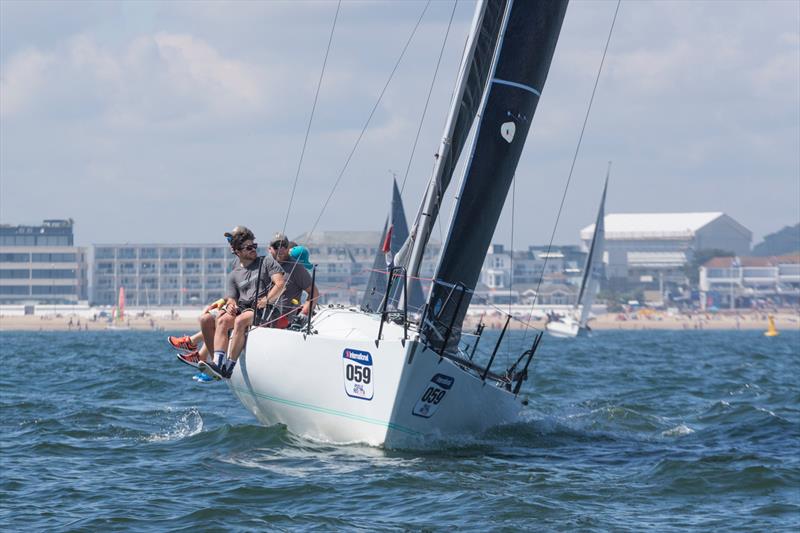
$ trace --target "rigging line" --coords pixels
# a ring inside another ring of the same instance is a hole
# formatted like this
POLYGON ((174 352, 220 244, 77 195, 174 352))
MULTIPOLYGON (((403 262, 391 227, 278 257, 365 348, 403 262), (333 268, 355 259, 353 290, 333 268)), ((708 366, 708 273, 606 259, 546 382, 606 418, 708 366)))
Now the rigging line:
MULTIPOLYGON (((598 70, 581 130, 561 200, 545 257, 543 266, 532 301, 529 316, 528 322, 530 322, 546 268, 555 235, 575 166, 588 120, 607 53, 620 6, 622 0, 618 0, 601 60, 598 70)), ((524 336, 523 343, 527 335, 527 328, 524 336)))
MULTIPOLYGON (((514 250, 514 240, 515 218, 515 194, 516 186, 515 173, 512 177, 512 193, 511 216, 511 231, 510 254, 510 268, 509 291, 509 308, 508 315, 511 316, 514 272, 514 260, 513 256, 514 250)), ((511 337, 510 335, 507 343, 506 360, 507 362, 510 351, 510 341, 511 337)))
POLYGON ((285 233, 294 198, 299 177, 305 153, 315 111, 328 59, 341 5, 341 0, 339 0, 335 14, 320 75, 307 127, 299 161, 294 180, 283 226, 282 233, 285 233))
POLYGON ((418 142, 433 90, 449 34, 458 2, 458 0, 455 0, 452 9, 448 25, 442 44, 431 83, 429 89, 424 107, 407 166, 402 184, 400 190, 402 196, 418 142))
POLYGON ((355 152, 381 101, 409 46, 432 0, 428 0, 406 42, 404 47, 374 105, 366 121, 333 186, 321 209, 319 214, 312 227, 309 233, 313 233, 324 213, 340 182, 355 152))

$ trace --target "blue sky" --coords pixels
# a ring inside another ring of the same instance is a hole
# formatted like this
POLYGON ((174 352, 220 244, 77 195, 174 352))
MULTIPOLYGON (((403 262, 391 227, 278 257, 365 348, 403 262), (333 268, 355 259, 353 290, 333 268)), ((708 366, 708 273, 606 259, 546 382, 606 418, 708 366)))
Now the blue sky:
MULTIPOLYGON (((46 218, 73 217, 79 244, 102 242, 217 242, 225 230, 242 223, 264 236, 282 228, 336 6, 336 2, 0 2, 0 222, 37 223, 46 218)), ((623 2, 555 241, 576 244, 579 230, 593 221, 608 160, 613 161, 607 212, 723 211, 753 231, 755 244, 765 234, 800 221, 800 2, 637 2, 623 2)), ((292 210, 285 223, 291 236, 311 229, 425 2, 346 2, 342 5, 292 210)), ((550 73, 517 174, 514 201, 514 245, 548 242, 616 2, 571 2, 550 73)), ((392 170, 403 179, 453 2, 434 1, 320 221, 319 229, 380 230, 389 206, 392 170)), ((458 5, 403 196, 410 217, 418 207, 437 149, 474 4, 463 0, 458 5)), ((495 242, 511 242, 511 195, 495 235, 495 242)), ((445 224, 451 209, 451 192, 443 210, 445 224)))

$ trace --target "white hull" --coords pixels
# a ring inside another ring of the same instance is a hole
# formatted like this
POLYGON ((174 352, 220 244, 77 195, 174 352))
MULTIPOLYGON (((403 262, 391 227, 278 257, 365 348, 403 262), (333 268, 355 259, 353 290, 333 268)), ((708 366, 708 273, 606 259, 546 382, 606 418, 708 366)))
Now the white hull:
POLYGON ((421 346, 414 332, 409 331, 409 340, 403 346, 401 326, 386 322, 382 340, 377 348, 375 342, 380 324, 379 316, 340 308, 329 308, 320 310, 311 327, 318 333, 307 336, 295 331, 260 328, 250 331, 246 352, 240 358, 229 385, 243 404, 265 425, 283 424, 295 434, 318 440, 336 443, 366 443, 370 445, 393 447, 424 446, 433 440, 480 434, 491 427, 517 421, 521 408, 521 400, 489 379, 484 383, 473 373, 421 346), (369 379, 357 382, 365 367, 369 368, 369 379))
POLYGON ((588 329, 580 327, 580 324, 571 317, 568 316, 563 318, 559 321, 552 321, 547 323, 545 327, 547 332, 552 336, 562 338, 572 338, 588 334, 588 329))

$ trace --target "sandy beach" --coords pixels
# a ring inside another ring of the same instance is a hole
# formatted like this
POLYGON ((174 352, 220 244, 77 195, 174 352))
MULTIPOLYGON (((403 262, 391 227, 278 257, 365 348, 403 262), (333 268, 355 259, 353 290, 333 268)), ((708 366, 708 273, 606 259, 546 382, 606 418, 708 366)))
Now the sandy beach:
MULTIPOLYGON (((674 314, 663 312, 615 313, 601 315, 590 322, 591 327, 596 330, 767 330, 768 314, 773 314, 778 331, 800 330, 800 312, 793 310, 779 310, 774 312, 749 311, 717 313, 674 314)), ((16 316, 0 315, 0 331, 111 331, 108 320, 100 318, 94 320, 90 317, 65 312, 53 315, 16 316)), ((144 315, 127 317, 122 325, 132 330, 148 330, 193 332, 198 330, 197 318, 186 312, 173 316, 144 315)), ((498 311, 482 317, 488 329, 502 329, 506 316, 498 311)), ((527 327, 523 317, 516 317, 510 323, 509 328, 518 329, 527 327)), ((468 330, 476 328, 478 317, 468 316, 464 326, 468 330)), ((532 320, 529 326, 540 329, 544 328, 544 320, 532 320)))
MULTIPOLYGON (((671 314, 662 312, 642 313, 610 313, 600 315, 590 321, 591 328, 598 331, 605 330, 766 330, 768 325, 768 315, 773 315, 777 330, 800 330, 800 313, 788 310, 781 312, 769 313, 749 311, 734 313, 711 313, 671 314)), ((492 315, 487 315, 483 320, 489 329, 501 329, 507 317, 497 312, 492 315)), ((525 319, 512 319, 508 326, 513 329, 526 328, 525 319)), ((477 319, 469 317, 465 324, 465 329, 477 327, 477 319)), ((545 320, 533 320, 530 325, 538 329, 544 329, 545 320)))

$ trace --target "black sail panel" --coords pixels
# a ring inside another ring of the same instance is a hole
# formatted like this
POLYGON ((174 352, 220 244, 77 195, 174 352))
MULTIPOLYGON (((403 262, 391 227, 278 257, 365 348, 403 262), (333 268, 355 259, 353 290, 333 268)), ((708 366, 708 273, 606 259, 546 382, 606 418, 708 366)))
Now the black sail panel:
POLYGON ((460 337, 460 330, 489 245, 511 184, 551 62, 568 1, 535 1, 518 0, 511 5, 493 76, 488 85, 485 106, 481 115, 477 135, 447 239, 439 263, 423 320, 422 333, 428 345, 438 352, 454 350, 460 337))
MULTIPOLYGON (((482 9, 481 17, 474 31, 474 46, 467 50, 460 75, 461 84, 456 91, 450 112, 450 118, 444 135, 446 141, 437 157, 441 158, 433 178, 436 183, 433 192, 435 199, 427 214, 430 218, 425 230, 413 238, 421 239, 422 248, 427 245, 445 193, 451 181, 452 175, 458 162, 480 106, 501 29, 503 16, 508 0, 484 0, 476 9, 482 9)), ((419 222, 422 207, 414 222, 415 228, 419 222)), ((402 254, 405 258, 400 260, 407 264, 408 256, 402 254)), ((405 243, 410 253, 411 241, 405 243)))
MULTIPOLYGON (((387 268, 386 255, 382 250, 387 232, 391 230, 390 244, 391 256, 394 256, 407 238, 409 234, 407 223, 401 196, 396 181, 394 181, 390 212, 383 230, 362 303, 363 308, 370 311, 379 311, 386 291, 387 281, 387 268)), ((409 288, 408 305, 409 311, 418 311, 424 303, 424 297, 419 279, 408 279, 409 288)), ((402 279, 398 278, 394 281, 388 308, 402 308, 401 294, 402 288, 402 279)))
MULTIPOLYGON (((490 0, 486 2, 486 7, 478 33, 475 49, 468 66, 467 80, 459 106, 451 139, 451 148, 444 157, 442 174, 441 191, 445 190, 449 184, 456 165, 467 139, 470 130, 481 102, 501 27, 503 14, 506 7, 507 0, 490 0)), ((442 204, 438 202, 437 209, 442 204)))

